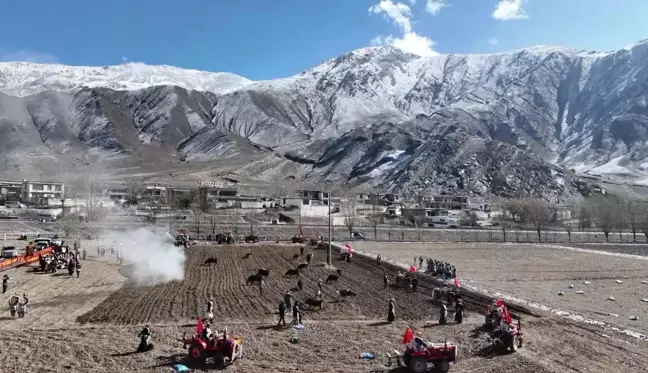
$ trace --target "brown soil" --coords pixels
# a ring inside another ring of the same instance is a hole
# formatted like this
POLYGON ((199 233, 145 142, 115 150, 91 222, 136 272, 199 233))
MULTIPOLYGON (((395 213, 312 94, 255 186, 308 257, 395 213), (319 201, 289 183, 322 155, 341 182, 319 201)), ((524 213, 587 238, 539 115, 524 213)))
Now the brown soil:
MULTIPOLYGON (((534 373, 565 372, 595 373, 648 372, 648 353, 645 344, 620 335, 603 335, 598 327, 572 322, 546 314, 541 317, 524 316, 525 346, 515 354, 493 354, 488 347, 485 333, 481 330, 482 316, 471 313, 462 325, 437 326, 436 309, 427 300, 434 282, 423 279, 421 294, 411 294, 399 289, 382 290, 382 269, 376 268, 373 261, 357 257, 350 263, 335 262, 344 271, 343 278, 338 285, 325 285, 324 292, 327 302, 335 301, 335 289, 351 288, 359 293, 358 297, 343 303, 326 303, 323 311, 305 312, 305 330, 296 332, 289 328, 273 328, 276 318, 274 313, 282 292, 296 283, 296 279, 283 279, 283 272, 297 264, 289 258, 298 251, 298 246, 278 246, 252 245, 253 259, 241 260, 248 247, 192 248, 188 250, 187 274, 183 281, 139 289, 127 282, 122 289, 110 295, 124 280, 114 264, 88 260, 80 281, 63 276, 39 275, 19 270, 11 277, 22 279, 17 286, 34 294, 34 305, 25 320, 0 320, 3 345, 0 354, 0 369, 10 372, 169 372, 172 364, 184 361, 186 353, 178 340, 182 333, 193 329, 195 315, 202 310, 209 295, 216 298, 217 327, 227 326, 231 334, 244 337, 244 359, 227 368, 228 372, 404 372, 383 366, 385 353, 396 348, 405 328, 410 326, 433 342, 447 340, 459 344, 459 363, 452 367, 452 372, 534 373), (142 323, 151 320, 156 349, 142 354, 133 354, 138 342, 137 336, 142 323), (259 296, 257 286, 244 286, 244 278, 259 267, 270 268, 271 274, 264 296, 259 296), (388 297, 396 298, 398 321, 392 324, 382 324, 388 297), (376 352, 380 358, 369 363, 358 358, 361 352, 376 352), (212 267, 202 267, 202 262, 215 253, 221 263, 212 267), (100 324, 75 324, 72 319, 85 312, 80 319, 86 322, 105 321, 100 324), (300 342, 294 345, 288 341, 295 332, 300 342)), ((314 294, 317 279, 330 272, 321 267, 314 267, 304 272, 305 293, 314 294)), ((470 306, 478 307, 478 298, 465 297, 470 306)), ((323 252, 316 252, 314 263, 323 261, 323 252)), ((210 367, 195 367, 199 371, 208 371, 210 367)), ((390 266, 387 271, 392 274, 396 269, 390 266)))

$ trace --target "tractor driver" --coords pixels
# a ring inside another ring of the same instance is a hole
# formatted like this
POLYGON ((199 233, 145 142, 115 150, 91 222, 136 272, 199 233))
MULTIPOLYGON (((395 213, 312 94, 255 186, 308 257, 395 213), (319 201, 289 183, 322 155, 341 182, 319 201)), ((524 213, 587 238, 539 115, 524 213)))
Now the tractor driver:
POLYGON ((422 338, 422 334, 421 332, 417 332, 415 337, 412 341, 411 344, 412 348, 416 351, 422 351, 426 349, 427 349, 427 344, 422 338))
POLYGON ((208 343, 212 342, 212 338, 213 334, 211 329, 210 328, 210 324, 208 323, 207 322, 204 328, 203 328, 201 337, 204 341, 208 343))

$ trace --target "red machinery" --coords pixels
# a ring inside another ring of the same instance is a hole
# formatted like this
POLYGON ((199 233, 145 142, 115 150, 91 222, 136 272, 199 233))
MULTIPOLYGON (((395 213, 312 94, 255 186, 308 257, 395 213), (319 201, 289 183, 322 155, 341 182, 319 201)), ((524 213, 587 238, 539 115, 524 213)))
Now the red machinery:
POLYGON ((238 359, 242 358, 243 351, 242 344, 242 338, 229 338, 225 339, 221 337, 215 337, 207 342, 199 335, 193 334, 191 338, 183 337, 184 347, 188 346, 188 351, 190 359, 197 363, 204 364, 207 358, 212 358, 217 369, 232 363, 238 359))
POLYGON ((417 350, 410 344, 408 344, 403 354, 392 356, 388 356, 390 366, 392 360, 397 360, 399 366, 405 365, 411 373, 420 373, 427 372, 430 368, 434 368, 439 372, 448 372, 450 368, 450 363, 456 363, 457 357, 457 346, 452 343, 444 342, 446 343, 427 343, 427 347, 422 350, 417 350))

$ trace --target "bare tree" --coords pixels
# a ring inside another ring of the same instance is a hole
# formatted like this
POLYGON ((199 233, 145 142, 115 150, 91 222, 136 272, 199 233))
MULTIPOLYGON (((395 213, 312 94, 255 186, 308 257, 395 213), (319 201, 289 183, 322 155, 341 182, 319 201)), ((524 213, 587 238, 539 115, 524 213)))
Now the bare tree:
POLYGON ((538 235, 539 242, 542 242, 541 232, 547 228, 554 218, 555 214, 555 209, 551 204, 541 199, 531 198, 524 201, 524 211, 523 215, 529 223, 531 223, 538 235))
POLYGON ((507 211, 506 211, 503 206, 501 215, 496 215, 495 220, 499 225, 503 235, 503 241, 506 242, 507 240, 507 231, 509 223, 507 215, 507 211))
POLYGON ((506 199, 502 204, 502 210, 506 212, 511 215, 512 221, 515 222, 517 217, 521 217, 524 211, 524 201, 517 199, 506 199))
POLYGON ((562 221, 562 225, 568 235, 568 241, 571 242, 571 234, 573 230, 573 224, 571 219, 566 219, 562 221))
POLYGON ((193 215, 195 230, 196 228, 196 235, 199 236, 201 231, 201 227, 203 218, 202 212, 200 211, 195 211, 193 215))
POLYGON ((630 200, 626 202, 626 207, 625 211, 627 219, 627 224, 629 229, 633 236, 633 242, 636 242, 636 236, 639 230, 639 226, 641 218, 642 212, 646 207, 644 203, 639 201, 630 200))
POLYGON ((217 233, 216 234, 218 227, 218 221, 215 215, 210 215, 208 219, 210 224, 212 235, 212 239, 214 239, 217 233))
POLYGON ((349 238, 352 238, 353 230, 356 225, 358 218, 354 198, 349 198, 346 206, 343 207, 344 223, 349 232, 349 238))
POLYGON ((141 194, 144 189, 144 182, 140 180, 129 180, 125 185, 126 190, 128 195, 127 198, 127 203, 130 205, 136 205, 141 194))
POLYGON ((588 202, 595 221, 604 234, 607 242, 609 242, 609 235, 616 226, 616 221, 617 216, 616 209, 613 203, 610 199, 603 197, 593 197, 588 202))
POLYGON ((256 218, 256 214, 252 211, 251 211, 245 214, 245 220, 248 222, 250 230, 250 235, 254 235, 255 233, 254 226, 255 228, 256 218))
POLYGON ((374 239, 377 239, 377 229, 382 217, 382 211, 379 207, 379 203, 380 201, 378 193, 371 193, 370 196, 371 209, 371 213, 368 217, 368 219, 371 223, 374 233, 374 239))
POLYGON ((413 223, 414 225, 417 229, 418 241, 422 241, 422 229, 425 225, 427 221, 427 219, 425 215, 421 216, 422 215, 415 215, 413 219, 413 223))
POLYGON ((577 217, 579 229, 583 231, 587 228, 591 228, 593 221, 594 223, 594 218, 591 204, 585 203, 580 206, 577 210, 577 217))

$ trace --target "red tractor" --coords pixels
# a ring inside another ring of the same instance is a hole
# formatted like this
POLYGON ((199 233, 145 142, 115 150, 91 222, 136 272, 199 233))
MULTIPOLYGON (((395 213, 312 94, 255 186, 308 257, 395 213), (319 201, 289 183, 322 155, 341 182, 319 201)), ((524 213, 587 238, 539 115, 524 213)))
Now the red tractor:
POLYGON ((410 372, 415 373, 423 373, 433 368, 438 372, 447 373, 450 369, 450 363, 456 363, 457 357, 457 345, 447 342, 443 343, 427 343, 427 347, 422 350, 417 350, 409 344, 402 355, 388 356, 389 361, 388 365, 391 365, 391 360, 397 360, 398 365, 407 367, 410 372))
POLYGON ((231 338, 215 337, 207 341, 203 340, 201 336, 193 334, 189 339, 186 335, 182 338, 186 349, 188 347, 189 358, 194 362, 200 364, 204 364, 208 358, 212 358, 213 362, 217 369, 223 368, 227 365, 231 364, 238 359, 242 358, 243 351, 242 346, 242 338, 231 338))
POLYGON ((509 323, 504 331, 499 325, 494 326, 491 337, 491 344, 492 348, 502 348, 508 349, 512 352, 518 351, 516 350, 522 347, 523 341, 523 334, 521 328, 521 323, 519 319, 517 324, 509 323))

